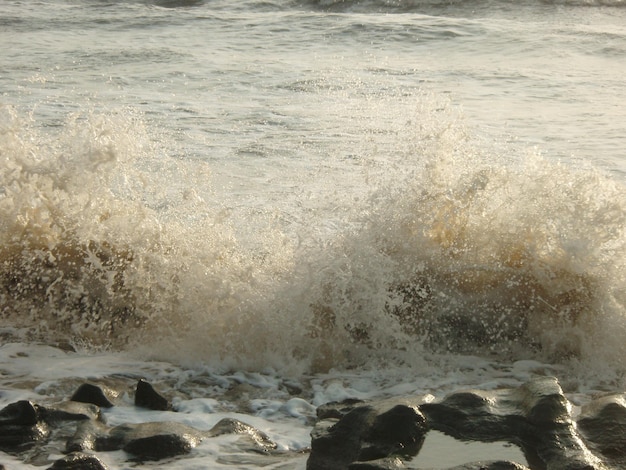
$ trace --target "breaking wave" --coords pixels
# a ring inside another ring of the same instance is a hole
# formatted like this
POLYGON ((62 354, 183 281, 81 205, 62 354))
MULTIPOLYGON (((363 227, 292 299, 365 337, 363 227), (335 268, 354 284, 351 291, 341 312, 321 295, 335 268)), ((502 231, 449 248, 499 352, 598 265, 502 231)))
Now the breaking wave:
POLYGON ((479 353, 516 358, 543 357, 552 360, 599 361, 622 369, 624 332, 626 194, 622 184, 590 165, 555 162, 533 150, 522 155, 482 142, 438 104, 426 102, 398 143, 398 164, 390 164, 367 184, 364 198, 338 201, 348 207, 331 232, 318 228, 335 213, 310 213, 310 219, 298 221, 296 234, 277 222, 270 211, 234 215, 211 188, 210 169, 203 163, 169 157, 140 117, 132 111, 75 113, 58 129, 42 128, 10 107, 0 108, 0 146, 5 167, 0 184, 0 279, 0 308, 3 333, 30 340, 119 349, 138 349, 158 357, 188 361, 211 361, 239 367, 279 366, 292 362, 317 370, 351 366, 381 359, 407 363, 429 353, 479 353), (240 230, 251 223, 255 230, 240 230))

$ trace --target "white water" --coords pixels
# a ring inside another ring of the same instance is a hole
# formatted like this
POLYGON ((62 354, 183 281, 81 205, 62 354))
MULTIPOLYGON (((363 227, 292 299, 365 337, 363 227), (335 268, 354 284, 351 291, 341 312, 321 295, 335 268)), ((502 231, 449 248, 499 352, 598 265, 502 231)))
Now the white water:
MULTIPOLYGON (((3 404, 25 397, 46 402, 68 396, 83 378, 110 380, 119 375, 144 376, 178 399, 183 413, 166 419, 186 419, 205 430, 226 414, 258 426, 288 450, 306 448, 315 406, 330 400, 410 393, 442 395, 459 388, 516 386, 534 375, 557 375, 574 403, 584 402, 597 390, 620 390, 624 385, 625 219, 624 158, 626 14, 621 2, 366 2, 186 3, 77 1, 0 4, 0 157, 2 161, 0 212, 3 404), (252 385, 254 400, 241 402, 227 393, 238 382, 252 385), (70 342, 78 352, 68 353, 37 344, 60 345, 70 342), (290 396, 285 385, 294 381, 303 392, 290 396)), ((180 466, 253 468, 261 462, 218 463, 218 444, 211 441, 180 466)), ((110 422, 152 420, 156 416, 122 407, 111 412, 110 422)), ((125 458, 113 452, 112 464, 125 458)))

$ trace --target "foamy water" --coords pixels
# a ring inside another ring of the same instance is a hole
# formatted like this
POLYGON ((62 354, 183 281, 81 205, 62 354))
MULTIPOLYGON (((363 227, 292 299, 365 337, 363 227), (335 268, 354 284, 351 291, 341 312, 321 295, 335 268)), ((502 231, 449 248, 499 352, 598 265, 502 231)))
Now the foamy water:
MULTIPOLYGON (((584 403, 595 391, 622 389, 624 369, 625 236, 623 54, 626 49, 623 2, 280 2, 276 3, 130 2, 115 4, 81 1, 69 3, 3 4, 0 64, 0 238, 2 403, 24 398, 48 402, 70 394, 81 380, 146 377, 176 399, 181 413, 165 417, 121 407, 108 412, 110 422, 176 419, 206 430, 227 414, 259 427, 288 451, 305 449, 315 406, 343 398, 368 398, 409 393, 441 395, 459 388, 516 386, 534 375, 557 375, 574 403, 584 403), (255 392, 243 402, 228 392, 243 383, 255 392)), ((286 462, 248 462, 221 442, 205 443, 185 465, 281 468, 286 462)), ((289 464, 304 467, 305 457, 295 454, 289 464)), ((109 464, 124 459, 113 453, 109 464)))

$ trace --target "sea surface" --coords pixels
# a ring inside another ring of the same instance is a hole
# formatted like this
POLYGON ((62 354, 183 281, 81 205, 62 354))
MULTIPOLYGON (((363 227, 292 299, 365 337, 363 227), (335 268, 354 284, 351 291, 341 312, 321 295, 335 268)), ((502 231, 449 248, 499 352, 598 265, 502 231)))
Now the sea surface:
MULTIPOLYGON (((624 391, 626 379, 626 0, 365 0, 0 1, 0 406, 25 397, 41 403, 59 401, 85 380, 121 385, 143 377, 174 400, 178 413, 140 412, 124 406, 106 411, 109 424, 173 419, 207 430, 223 416, 238 418, 266 432, 288 456, 275 459, 243 453, 227 437, 205 442, 186 459, 167 463, 169 468, 304 468, 316 406, 332 400, 411 394, 441 396, 458 389, 514 387, 535 376, 556 375, 575 407, 604 391, 624 391)), ((26 462, 0 453, 0 462, 15 468, 32 468, 59 457, 62 450, 52 448, 26 462)), ((105 456, 112 469, 125 466, 122 451, 105 456)))

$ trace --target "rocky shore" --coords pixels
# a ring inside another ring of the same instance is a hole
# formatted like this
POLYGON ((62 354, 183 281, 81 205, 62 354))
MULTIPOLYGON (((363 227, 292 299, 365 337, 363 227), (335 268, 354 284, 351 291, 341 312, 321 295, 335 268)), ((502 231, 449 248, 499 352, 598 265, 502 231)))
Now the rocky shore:
MULTIPOLYGON (((375 401, 350 400, 325 404, 318 407, 306 466, 307 470, 381 470, 417 468, 413 461, 419 454, 429 432, 442 432, 460 441, 505 442, 518 447, 525 458, 524 462, 495 459, 456 466, 454 470, 590 470, 626 468, 626 393, 609 394, 595 399, 574 413, 557 380, 550 377, 541 377, 519 387, 492 391, 470 390, 454 392, 437 401, 430 396, 404 396, 375 401)), ((0 450, 5 454, 47 469, 108 469, 101 456, 108 452, 123 451, 129 463, 162 462, 186 458, 202 441, 229 434, 235 437, 242 452, 279 456, 286 454, 263 431, 235 418, 224 418, 207 432, 173 421, 134 423, 108 426, 100 410, 117 406, 117 391, 94 383, 83 383, 68 400, 44 405, 27 400, 17 401, 0 410, 0 450), (50 444, 54 443, 63 456, 50 461, 50 444)), ((144 380, 139 380, 134 391, 134 406, 176 413, 171 403, 144 380)))

